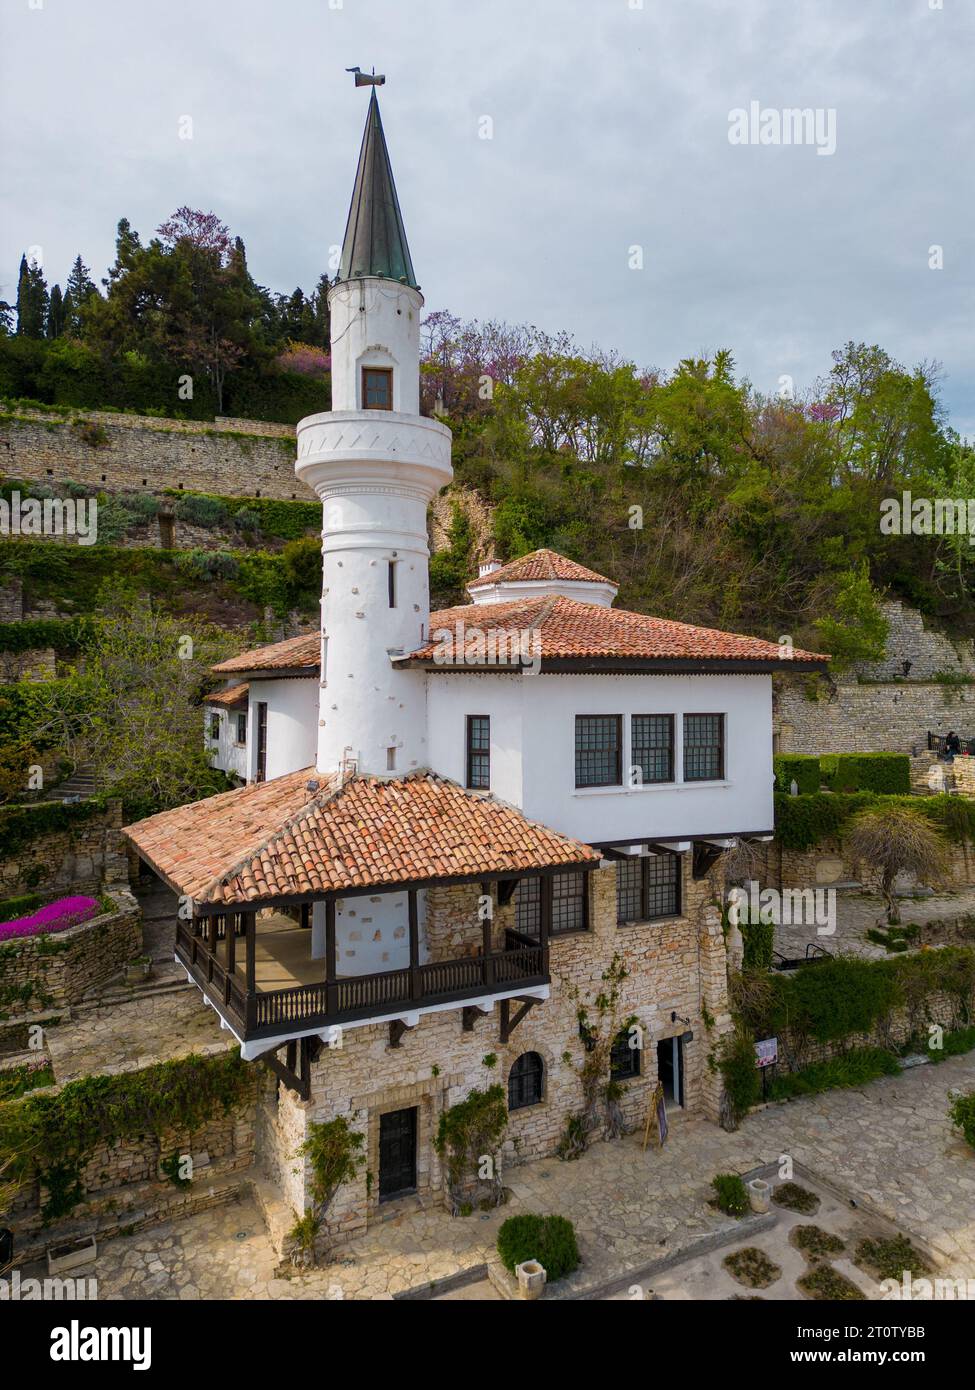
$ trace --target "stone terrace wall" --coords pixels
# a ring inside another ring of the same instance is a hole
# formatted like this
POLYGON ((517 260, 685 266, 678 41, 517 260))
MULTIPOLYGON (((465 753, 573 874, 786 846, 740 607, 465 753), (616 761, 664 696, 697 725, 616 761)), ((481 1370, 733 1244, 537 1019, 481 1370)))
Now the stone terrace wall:
MULTIPOLYGON (((474 1087, 506 1086, 511 1065, 525 1051, 539 1052, 545 1065, 543 1103, 512 1112, 502 1153, 506 1165, 554 1153, 568 1118, 582 1109, 582 1089, 577 1069, 583 1056, 576 1009, 583 1003, 596 1023, 595 997, 607 988, 603 975, 618 952, 628 973, 621 987, 619 1022, 634 1014, 644 1033, 640 1077, 626 1082, 622 1107, 629 1127, 642 1127, 657 1078, 657 1042, 685 1031, 688 1018, 695 1037, 684 1053, 687 1109, 717 1119, 720 1086, 706 1060, 717 1038, 729 1028, 726 948, 716 913, 704 912, 712 893, 708 881, 694 882, 687 854, 684 858, 684 916, 666 921, 616 926, 616 866, 595 870, 590 879, 590 931, 554 939, 551 946, 551 998, 531 1009, 505 1046, 499 1042, 498 1007, 464 1033, 460 1008, 423 1016, 395 1049, 390 1047, 388 1024, 345 1029, 340 1047, 323 1052, 313 1070, 311 1100, 305 1103, 279 1085, 267 1099, 259 1123, 259 1152, 267 1172, 281 1185, 286 1202, 297 1212, 305 1210, 309 1173, 288 1159, 303 1141, 310 1121, 325 1121, 344 1114, 363 1135, 366 1161, 358 1178, 340 1189, 328 1217, 330 1235, 343 1239, 358 1233, 378 1214, 378 1124, 383 1113, 407 1107, 418 1108, 418 1193, 435 1198, 444 1190, 441 1165, 432 1145, 442 1111, 465 1098, 474 1087), (703 1021, 703 1003, 715 1020, 710 1034, 703 1021)), ((444 947, 462 926, 456 890, 446 890, 434 906, 444 947)), ((476 921, 477 887, 468 888, 467 921, 476 921)))
MULTIPOLYGON (((780 889, 826 887, 839 883, 858 882, 870 891, 879 891, 879 876, 875 871, 847 853, 840 840, 824 840, 806 852, 786 849, 775 842, 754 846, 758 877, 761 885, 780 889)), ((946 872, 942 881, 945 886, 958 888, 975 885, 975 846, 968 842, 961 844, 949 842, 947 849, 948 860, 946 872)))
POLYGON ((151 1135, 101 1146, 89 1159, 81 1174, 86 1199, 72 1214, 53 1227, 44 1227, 40 1209, 48 1196, 37 1173, 26 1180, 16 1198, 8 1221, 16 1233, 18 1264, 43 1253, 44 1248, 81 1230, 86 1233, 97 1230, 99 1240, 161 1220, 174 1220, 232 1200, 240 1191, 241 1179, 253 1165, 255 1144, 255 1107, 253 1099, 232 1114, 215 1116, 193 1135, 174 1131, 158 1140, 151 1135), (161 1169, 161 1162, 174 1153, 192 1156, 194 1163, 193 1179, 189 1188, 178 1188, 161 1169))
POLYGON ((92 990, 105 984, 122 970, 142 949, 142 913, 134 898, 125 890, 112 895, 118 909, 63 931, 13 939, 0 943, 0 1015, 9 1016, 76 1003, 92 990))
POLYGON ((886 680, 903 676, 903 661, 908 660, 912 663, 909 677, 913 680, 930 679, 939 673, 948 671, 975 678, 975 642, 969 638, 954 641, 935 629, 928 627, 920 613, 895 600, 889 600, 881 604, 889 629, 884 660, 876 663, 860 663, 854 669, 854 675, 870 680, 886 680))
POLYGON ((69 480, 118 488, 147 489, 180 488, 232 496, 259 496, 280 499, 315 500, 315 494, 294 476, 294 430, 291 426, 218 417, 213 424, 81 410, 74 417, 44 412, 22 411, 0 423, 0 473, 16 478, 55 484, 69 480), (80 429, 78 423, 96 426, 94 431, 80 429), (86 442, 85 435, 97 437, 98 443, 86 442))
POLYGON ((125 884, 128 878, 128 862, 121 837, 122 811, 121 802, 110 802, 105 811, 96 812, 89 818, 41 835, 0 862, 0 896, 12 896, 29 891, 95 893, 107 884, 125 884))
POLYGON ((906 752, 925 749, 927 732, 946 733, 953 728, 964 737, 975 737, 975 686, 949 687, 936 682, 901 682, 872 685, 838 684, 831 698, 814 701, 807 698, 804 686, 788 684, 775 692, 773 724, 778 752, 812 754, 879 751, 906 752))

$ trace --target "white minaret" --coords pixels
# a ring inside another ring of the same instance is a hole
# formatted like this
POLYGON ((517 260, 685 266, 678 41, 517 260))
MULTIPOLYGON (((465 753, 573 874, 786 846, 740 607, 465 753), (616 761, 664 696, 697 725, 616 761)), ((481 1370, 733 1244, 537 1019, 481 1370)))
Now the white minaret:
POLYGON ((434 495, 451 480, 450 431, 439 422, 419 415, 419 318, 424 301, 415 280, 375 94, 372 90, 338 277, 329 294, 331 321, 332 411, 304 418, 298 425, 296 474, 318 494, 323 504, 322 652, 317 767, 323 773, 337 771, 345 758, 354 759, 359 772, 401 775, 428 762, 424 672, 396 669, 391 658, 419 646, 429 632, 427 508, 434 495))

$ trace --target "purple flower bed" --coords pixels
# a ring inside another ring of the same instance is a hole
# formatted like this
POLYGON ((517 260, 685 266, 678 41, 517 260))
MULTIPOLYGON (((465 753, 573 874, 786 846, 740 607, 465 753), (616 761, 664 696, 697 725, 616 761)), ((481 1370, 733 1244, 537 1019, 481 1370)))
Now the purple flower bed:
POLYGON ((0 941, 62 931, 96 916, 101 909, 98 900, 84 896, 74 896, 57 900, 38 909, 30 915, 0 924, 0 941))

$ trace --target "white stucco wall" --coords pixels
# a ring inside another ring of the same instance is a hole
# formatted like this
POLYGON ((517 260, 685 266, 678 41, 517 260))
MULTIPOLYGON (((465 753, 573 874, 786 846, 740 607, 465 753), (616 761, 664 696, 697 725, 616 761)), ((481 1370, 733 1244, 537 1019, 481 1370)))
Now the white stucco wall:
POLYGON ((491 792, 521 808, 527 816, 587 842, 686 838, 691 836, 767 830, 773 826, 770 675, 643 676, 580 675, 429 675, 428 708, 432 767, 463 784, 465 777, 465 715, 482 713, 491 716, 491 792), (624 774, 629 761, 629 714, 674 714, 676 782, 635 788, 575 789, 575 716, 579 714, 624 714, 624 774), (720 782, 682 782, 682 716, 686 713, 725 714, 725 778, 720 782))
POLYGON ((247 714, 246 705, 228 710, 225 706, 207 706, 203 707, 205 712, 205 742, 210 755, 211 765, 229 774, 237 776, 243 781, 247 781, 247 745, 238 743, 236 739, 238 711, 247 714), (211 738, 211 724, 214 715, 220 718, 219 738, 215 741, 211 738))
POLYGON ((266 776, 268 781, 298 769, 314 766, 316 753, 319 685, 313 677, 268 680, 252 679, 250 684, 247 762, 247 781, 255 781, 257 771, 257 705, 265 701, 268 707, 266 776))
MULTIPOLYGON (((409 967, 408 897, 405 892, 350 897, 338 900, 336 906, 336 962, 338 975, 344 977, 386 972, 409 967)), ((313 909, 311 950, 314 958, 325 958, 325 904, 316 902, 313 909)), ((426 963, 430 957, 425 936, 426 892, 420 889, 417 895, 420 953, 420 964, 426 963)))
POLYGON ((393 369, 393 411, 419 416, 419 328, 424 299, 419 291, 390 280, 374 277, 362 277, 334 285, 328 295, 331 318, 331 373, 332 409, 336 411, 357 411, 363 409, 361 394, 362 369, 365 365, 393 369))

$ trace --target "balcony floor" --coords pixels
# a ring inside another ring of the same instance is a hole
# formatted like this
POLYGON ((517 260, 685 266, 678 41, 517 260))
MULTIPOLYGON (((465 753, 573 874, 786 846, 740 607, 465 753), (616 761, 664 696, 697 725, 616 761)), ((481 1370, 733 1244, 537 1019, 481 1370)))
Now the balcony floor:
MULTIPOLYGON (((268 992, 323 982, 325 977, 325 958, 311 959, 312 929, 297 927, 293 918, 279 914, 258 919, 255 938, 255 980, 258 993, 268 992)), ((242 987, 246 986, 244 937, 238 937, 236 942, 235 963, 235 978, 242 987)), ((226 969, 226 941, 219 943, 217 959, 226 969)))

